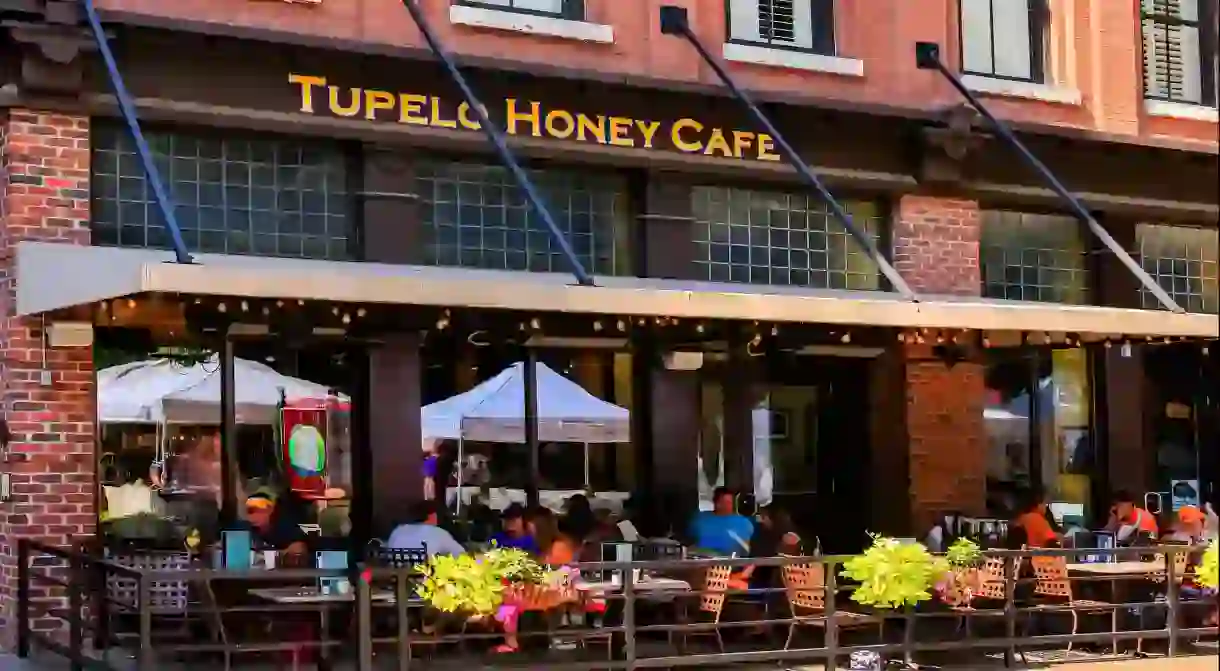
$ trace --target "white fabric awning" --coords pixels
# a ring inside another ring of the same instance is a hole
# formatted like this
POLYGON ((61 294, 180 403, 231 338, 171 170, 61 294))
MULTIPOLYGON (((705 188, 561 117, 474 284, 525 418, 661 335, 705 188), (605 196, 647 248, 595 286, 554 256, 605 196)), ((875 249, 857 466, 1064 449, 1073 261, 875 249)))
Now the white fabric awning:
MULTIPOLYGON (((172 423, 217 425, 221 422, 219 360, 215 354, 208 359, 187 366, 168 359, 153 359, 111 367, 98 371, 97 408, 99 422, 104 424, 139 423, 172 423)), ((264 364, 239 358, 235 360, 234 371, 236 418, 239 424, 271 425, 277 420, 281 392, 289 398, 327 398, 328 387, 280 374, 264 364)))
POLYGON ((174 263, 171 253, 153 250, 95 247, 28 241, 17 244, 17 314, 30 315, 131 295, 161 293, 399 305, 454 306, 530 311, 709 319, 725 319, 913 328, 1030 331, 1142 337, 1220 337, 1220 324, 1215 315, 944 296, 923 296, 917 304, 890 293, 600 276, 596 287, 577 286, 569 274, 502 271, 228 255, 198 254, 193 265, 174 263))
MULTIPOLYGON (((525 441, 524 364, 519 362, 472 389, 421 408, 421 426, 423 439, 464 439, 473 441, 518 443, 525 441)), ((537 414, 539 439, 548 442, 613 443, 630 442, 630 423, 628 410, 595 397, 579 385, 541 363, 536 363, 537 414)))

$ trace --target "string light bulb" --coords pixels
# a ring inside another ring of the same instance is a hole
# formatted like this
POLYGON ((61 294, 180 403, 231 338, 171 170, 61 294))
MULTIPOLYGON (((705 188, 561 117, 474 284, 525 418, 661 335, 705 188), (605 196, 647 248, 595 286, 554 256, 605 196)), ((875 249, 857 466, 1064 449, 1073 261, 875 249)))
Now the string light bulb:
POLYGON ((595 320, 592 325, 594 332, 602 332, 603 327, 600 321, 595 320))
POLYGON ((242 312, 248 312, 249 310, 249 306, 248 302, 244 300, 240 302, 240 308, 242 312))
POLYGON ((696 332, 701 334, 705 332, 705 328, 704 324, 700 323, 696 325, 696 332))
POLYGON ((616 323, 616 327, 619 332, 625 332, 626 328, 625 320, 619 319, 616 323))
POLYGON ((842 343, 846 344, 850 343, 852 339, 850 333, 844 333, 844 334, 840 339, 842 343))
POLYGON ((777 337, 779 333, 779 330, 777 326, 773 326, 771 329, 770 335, 773 337, 777 337))
POLYGON ((217 305, 217 310, 218 312, 223 313, 227 312, 227 305, 223 302, 222 302, 217 305))
POLYGON ((346 324, 350 324, 352 319, 350 315, 345 313, 341 318, 341 322, 346 325, 346 324))
POLYGON ((127 307, 133 310, 136 306, 136 301, 133 299, 128 299, 127 303, 127 307))
POLYGON ((530 328, 534 330, 541 330, 541 323, 539 318, 535 317, 530 320, 530 328))
POLYGON ((366 316, 367 312, 365 308, 358 308, 356 315, 358 318, 362 318, 366 316))

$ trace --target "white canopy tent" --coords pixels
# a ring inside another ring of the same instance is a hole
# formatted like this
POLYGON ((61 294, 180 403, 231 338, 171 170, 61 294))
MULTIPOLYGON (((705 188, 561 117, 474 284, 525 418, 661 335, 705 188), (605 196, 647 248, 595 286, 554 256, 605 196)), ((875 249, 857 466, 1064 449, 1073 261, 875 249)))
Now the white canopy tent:
MULTIPOLYGON (((422 435, 424 439, 448 439, 486 442, 519 443, 525 441, 525 364, 518 362, 492 378, 466 392, 421 408, 422 435)), ((549 442, 608 443, 628 442, 630 438, 629 410, 597 398, 578 385, 542 363, 536 363, 538 440, 549 442)))
MULTIPOLYGON (((463 464, 464 441, 507 443, 525 443, 525 363, 518 362, 469 391, 421 408, 421 431, 425 444, 440 439, 458 440, 458 464, 463 464)), ((542 363, 536 363, 537 436, 539 441, 584 443, 584 482, 589 487, 589 444, 630 442, 630 414, 628 410, 597 398, 572 381, 542 363)), ((457 503, 460 510, 464 495, 460 465, 457 503)))
MULTIPOLYGON (((98 422, 104 424, 138 423, 149 424, 190 424, 215 425, 220 423, 221 374, 218 357, 214 355, 203 361, 188 366, 170 359, 152 359, 107 368, 97 372, 98 422)), ((282 392, 287 398, 326 398, 329 392, 326 386, 283 375, 263 364, 243 359, 236 359, 234 384, 237 422, 241 424, 270 425, 274 423, 282 392)))

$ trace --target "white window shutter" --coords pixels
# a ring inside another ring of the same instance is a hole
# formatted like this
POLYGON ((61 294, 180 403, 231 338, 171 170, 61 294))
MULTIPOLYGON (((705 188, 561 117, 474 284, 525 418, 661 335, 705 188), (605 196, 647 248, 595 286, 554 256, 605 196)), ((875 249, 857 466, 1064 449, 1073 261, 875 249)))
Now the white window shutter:
MULTIPOLYGON (((1202 101, 1202 68, 1200 37, 1198 28, 1167 24, 1146 18, 1143 25, 1145 86, 1146 95, 1178 101, 1197 103, 1202 101)), ((1187 21, 1199 20, 1197 3, 1192 0, 1142 0, 1145 14, 1158 17, 1178 17, 1187 21)))

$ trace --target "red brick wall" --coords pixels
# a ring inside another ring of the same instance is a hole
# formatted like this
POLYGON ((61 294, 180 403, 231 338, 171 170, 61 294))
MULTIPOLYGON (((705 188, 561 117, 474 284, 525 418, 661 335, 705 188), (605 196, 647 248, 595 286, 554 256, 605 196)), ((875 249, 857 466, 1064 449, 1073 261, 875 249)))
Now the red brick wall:
MULTIPOLYGON (((89 118, 12 108, 0 120, 0 191, 4 215, 0 228, 0 274, 7 282, 0 293, 0 389, 3 395, 3 411, 12 434, 6 462, 0 462, 0 468, 12 474, 14 499, 0 504, 0 625, 6 645, 11 645, 16 629, 17 540, 25 537, 53 544, 67 544, 71 539, 94 534, 96 523, 95 484, 95 385, 92 348, 45 349, 42 319, 14 317, 14 244, 25 239, 89 245, 89 118), (42 370, 50 371, 51 386, 41 384, 42 370)), ((34 592, 50 606, 58 607, 63 597, 43 587, 34 592)), ((64 281, 88 281, 65 269, 64 281)), ((35 627, 50 628, 59 624, 44 618, 35 627)))
MULTIPOLYGON (((954 510, 969 514, 983 514, 985 506, 987 442, 983 424, 984 380, 982 365, 963 362, 950 367, 932 357, 931 346, 909 345, 905 350, 906 410, 911 516, 915 532, 927 529, 935 515, 954 510)), ((977 202, 917 195, 902 197, 896 206, 893 231, 894 263, 916 293, 980 296, 979 209, 977 202)))
POLYGON ((979 295, 981 291, 979 247, 979 205, 973 201, 914 195, 907 195, 898 200, 893 225, 893 260, 896 268, 916 293, 931 294, 979 295))

